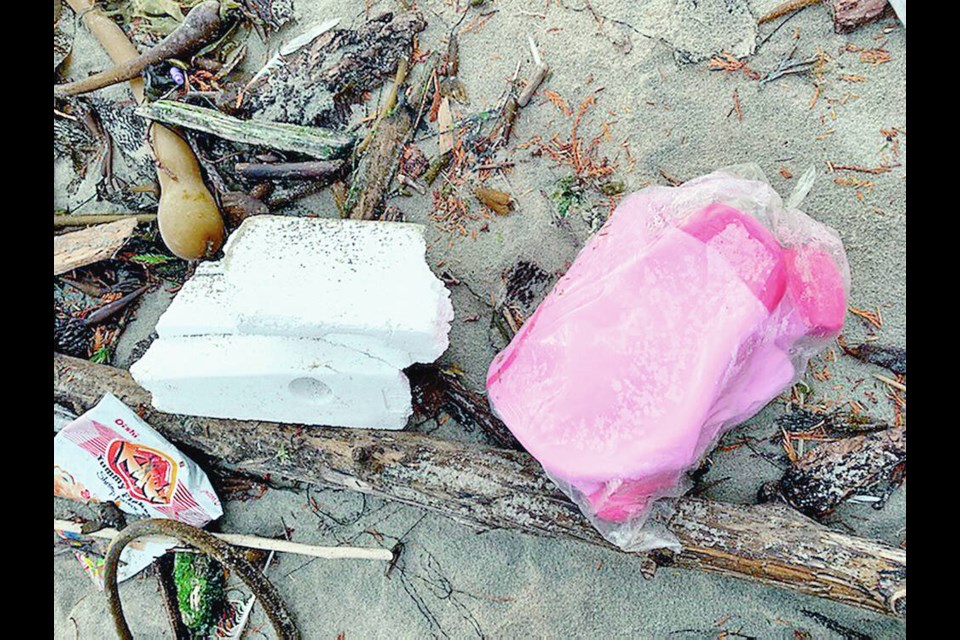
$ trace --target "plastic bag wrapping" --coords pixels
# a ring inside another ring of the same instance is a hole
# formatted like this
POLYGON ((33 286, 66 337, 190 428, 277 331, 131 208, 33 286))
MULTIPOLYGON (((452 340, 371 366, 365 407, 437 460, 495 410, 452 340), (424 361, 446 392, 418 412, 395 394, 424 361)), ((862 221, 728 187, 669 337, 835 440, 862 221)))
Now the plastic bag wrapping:
MULTIPOLYGON (((84 503, 113 502, 124 512, 142 517, 175 519, 199 527, 223 515, 221 503, 203 470, 113 395, 108 393, 91 409, 62 428, 54 439, 54 495, 84 503)), ((162 536, 146 536, 131 543, 121 552, 118 579, 122 581, 137 573, 178 543, 176 539, 162 536)), ((101 590, 103 558, 90 554, 79 554, 77 558, 101 590)))
POLYGON ((607 540, 628 551, 680 547, 675 537, 649 517, 656 500, 680 495, 690 487, 685 473, 694 468, 725 431, 747 419, 800 378, 810 358, 836 338, 844 321, 850 278, 845 253, 837 233, 798 210, 788 209, 754 164, 721 170, 675 187, 650 187, 625 198, 505 349, 491 362, 486 385, 493 410, 607 540))

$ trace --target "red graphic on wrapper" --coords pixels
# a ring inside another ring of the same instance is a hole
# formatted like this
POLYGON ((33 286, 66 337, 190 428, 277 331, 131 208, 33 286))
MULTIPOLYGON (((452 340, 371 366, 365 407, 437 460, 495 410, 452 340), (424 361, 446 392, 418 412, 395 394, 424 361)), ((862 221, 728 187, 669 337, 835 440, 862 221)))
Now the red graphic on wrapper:
POLYGON ((176 487, 177 467, 176 463, 161 451, 139 444, 116 439, 107 446, 106 460, 110 469, 118 474, 132 498, 155 505, 170 505, 176 487))
MULTIPOLYGON (((163 517, 179 520, 195 526, 204 526, 211 518, 204 508, 199 505, 186 485, 178 480, 179 465, 166 453, 144 445, 124 439, 124 435, 93 419, 85 420, 81 419, 64 428, 63 436, 97 459, 122 481, 124 486, 123 497, 128 497, 148 506, 163 517)), ((96 496, 98 500, 122 498, 118 495, 96 496)), ((213 504, 220 504, 212 495, 213 504)))

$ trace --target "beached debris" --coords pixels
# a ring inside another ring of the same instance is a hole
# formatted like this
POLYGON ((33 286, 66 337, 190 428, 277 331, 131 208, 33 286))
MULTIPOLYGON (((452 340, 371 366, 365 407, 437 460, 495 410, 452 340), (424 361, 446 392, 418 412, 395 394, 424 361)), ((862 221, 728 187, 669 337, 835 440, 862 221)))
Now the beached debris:
POLYGON ((522 108, 526 106, 549 72, 549 67, 543 62, 538 49, 532 37, 528 37, 529 45, 534 64, 534 71, 524 88, 517 99, 517 105, 522 108))
POLYGON ((54 0, 54 7, 53 65, 54 71, 58 68, 70 54, 72 50, 76 24, 75 14, 69 6, 65 6, 61 0, 54 0))
POLYGON ((104 322, 123 310, 141 295, 146 292, 149 287, 145 285, 117 299, 107 303, 95 309, 84 317, 84 323, 89 326, 104 322))
POLYGON ((388 12, 367 21, 355 30, 334 28, 334 23, 325 23, 306 41, 299 39, 285 48, 260 71, 244 89, 242 107, 248 114, 262 119, 296 124, 337 126, 346 122, 351 106, 362 101, 365 93, 376 88, 395 72, 399 60, 407 58, 412 50, 414 36, 427 26, 420 12, 410 11, 399 13, 388 12))
POLYGON ((53 344, 54 350, 79 358, 87 358, 90 354, 90 347, 93 337, 93 332, 82 319, 59 310, 54 311, 54 323, 53 344))
POLYGON ((117 578, 120 556, 124 549, 135 540, 149 536, 160 536, 171 537, 195 547, 228 568, 234 576, 238 576, 257 597, 264 609, 278 637, 284 640, 300 639, 300 634, 295 623, 286 608, 276 589, 260 570, 255 567, 246 559, 241 551, 203 530, 175 520, 157 519, 148 519, 133 523, 118 533, 108 549, 104 564, 104 585, 108 603, 118 637, 127 640, 132 640, 132 635, 124 615, 120 599, 117 578))
POLYGON ((776 418, 775 423, 783 432, 790 435, 796 435, 798 439, 808 436, 809 440, 834 440, 854 435, 858 435, 888 429, 889 425, 852 411, 836 410, 826 412, 816 411, 791 403, 789 411, 776 418))
POLYGON ((816 4, 820 4, 823 0, 786 0, 758 18, 758 24, 764 24, 794 13, 808 7, 816 4))
POLYGON ((906 375, 906 349, 901 347, 880 345, 868 342, 851 347, 842 342, 841 346, 845 353, 867 363, 883 367, 899 375, 906 375))
MULTIPOLYGON (((327 546, 305 544, 283 539, 269 538, 245 534, 222 532, 210 532, 214 536, 231 545, 248 549, 268 552, 272 551, 328 560, 354 559, 390 562, 394 555, 387 549, 372 547, 359 547, 343 545, 327 546)), ((54 530, 63 531, 80 535, 88 535, 93 538, 108 540, 112 540, 119 534, 118 530, 111 525, 91 528, 86 524, 54 519, 53 526, 54 530)))
POLYGON ((482 394, 469 390, 458 375, 450 369, 433 364, 425 365, 418 365, 407 368, 406 373, 410 380, 416 415, 421 418, 435 417, 442 409, 467 429, 479 428, 495 446, 520 451, 522 447, 509 431, 500 419, 491 412, 486 397, 482 394))
POLYGON ((220 28, 220 3, 216 0, 206 0, 192 8, 181 24, 169 35, 154 47, 134 58, 129 59, 111 69, 92 75, 80 80, 60 85, 54 85, 54 97, 59 98, 84 94, 137 77, 149 66, 171 58, 176 58, 198 51, 220 28))
POLYGON ((300 153, 323 160, 342 158, 348 155, 354 143, 354 137, 349 134, 321 127, 305 126, 257 119, 241 120, 216 110, 195 105, 167 100, 162 100, 140 106, 136 113, 148 119, 203 132, 210 135, 240 143, 300 153))
POLYGON ((501 286, 495 299, 497 301, 494 310, 492 322, 507 343, 512 339, 546 293, 555 278, 543 270, 532 261, 521 260, 501 273, 501 286))
POLYGON ((295 12, 293 0, 242 0, 243 7, 266 25, 275 30, 280 28, 288 22, 295 19, 295 12))
POLYGON ((474 194, 481 203, 499 215, 507 215, 513 207, 514 203, 509 193, 481 186, 474 187, 474 194))
MULTIPOLYGON (((158 168, 157 177, 161 192, 158 207, 158 225, 165 244, 176 255, 186 260, 209 258, 220 250, 224 237, 224 227, 216 201, 203 181, 198 160, 185 140, 163 125, 154 125, 149 128, 149 145, 155 156, 158 168)), ((122 64, 139 56, 139 52, 120 27, 90 0, 67 0, 115 63, 122 64)), ((138 77, 130 79, 130 87, 137 103, 142 104, 144 100, 143 80, 138 77)))
POLYGON ((88 226, 115 222, 125 219, 131 218, 135 220, 139 223, 150 223, 156 221, 156 214, 144 213, 88 214, 57 214, 55 213, 53 217, 53 224, 54 228, 63 227, 88 226))
POLYGON ((138 221, 134 218, 126 218, 117 221, 55 236, 53 240, 53 275, 59 275, 77 268, 112 258, 133 235, 138 221))
POLYGON ((176 552, 174 556, 173 577, 176 592, 179 615, 183 623, 193 635, 207 635, 213 630, 225 604, 225 579, 223 566, 210 556, 186 552, 176 552))
MULTIPOLYGON (((185 625, 181 616, 178 598, 177 587, 174 581, 174 570, 175 554, 165 554, 154 561, 153 566, 155 570, 162 600, 167 617, 176 638, 190 638, 191 634, 185 625)), ((58 521, 54 520, 55 530, 58 521)))
POLYGON ((247 219, 233 235, 223 260, 206 264, 185 285, 157 323, 158 338, 130 370, 152 392, 154 406, 187 414, 298 423, 403 429, 411 412, 409 383, 400 370, 416 362, 432 362, 446 350, 453 311, 447 290, 425 263, 423 228, 418 225, 259 215, 247 219))
POLYGON ((235 168, 237 175, 248 180, 315 180, 319 179, 328 181, 336 177, 347 164, 343 161, 321 161, 287 162, 257 163, 236 163, 235 168))
POLYGON ((822 3, 826 5, 832 16, 834 24, 834 30, 838 33, 847 33, 879 19, 886 13, 889 5, 888 0, 787 0, 758 18, 758 24, 763 24, 797 12, 807 7, 822 3))
MULTIPOLYGON (((402 88, 407 79, 407 62, 399 63, 390 95, 385 105, 391 105, 389 112, 381 109, 367 146, 350 178, 350 186, 343 205, 344 217, 362 220, 379 219, 384 212, 385 200, 403 160, 402 150, 408 146, 414 133, 424 117, 430 98, 435 95, 436 71, 441 63, 440 56, 433 56, 423 65, 417 65, 417 74, 411 79, 410 86, 405 92, 402 88)), ((429 167, 425 174, 431 174, 429 167)))
POLYGON ((780 491, 789 504, 803 513, 812 517, 820 518, 832 512, 839 504, 853 496, 879 491, 875 504, 881 506, 892 489, 900 485, 905 475, 906 455, 906 426, 894 426, 885 430, 823 443, 805 454, 789 467, 779 483, 780 491))
MULTIPOLYGON (((489 447, 469 446, 420 433, 300 427, 259 422, 189 418, 162 413, 151 407, 149 394, 135 383, 127 371, 54 354, 54 400, 74 409, 92 405, 108 390, 142 410, 146 419, 170 438, 254 476, 269 476, 322 485, 331 483, 431 510, 468 524, 515 530, 541 536, 566 538, 611 548, 543 473, 538 463, 526 453, 489 447), (286 456, 263 456, 262 451, 275 451, 277 442, 289 443, 286 456)), ((664 525, 680 540, 683 549, 679 554, 659 557, 677 567, 720 573, 836 601, 889 615, 906 616, 906 550, 831 530, 782 505, 744 506, 680 497, 662 518, 664 525)))
POLYGON ((888 10, 889 4, 887 0, 828 0, 827 4, 833 14, 834 28, 837 33, 847 33, 865 25, 880 19, 888 10))

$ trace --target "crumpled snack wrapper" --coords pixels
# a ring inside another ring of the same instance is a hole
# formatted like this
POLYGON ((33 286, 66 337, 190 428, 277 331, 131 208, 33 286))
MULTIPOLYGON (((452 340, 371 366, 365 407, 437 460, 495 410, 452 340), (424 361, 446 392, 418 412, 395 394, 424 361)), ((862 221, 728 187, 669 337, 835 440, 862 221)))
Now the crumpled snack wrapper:
POLYGON ((679 551, 679 542, 650 513, 666 508, 659 498, 680 496, 689 486, 688 473, 730 428, 749 418, 801 377, 809 359, 835 339, 844 322, 850 279, 844 248, 836 233, 796 208, 812 181, 812 172, 787 207, 754 164, 711 173, 676 187, 650 187, 625 198, 509 344, 491 363, 486 384, 492 409, 606 539, 629 552, 668 547, 679 551))
MULTIPOLYGON (((200 528, 223 515, 221 503, 205 473, 193 462, 113 395, 107 393, 97 405, 63 428, 54 438, 54 495, 84 503, 113 502, 124 512, 138 517, 175 519, 200 528)), ((121 581, 137 573, 176 544, 176 540, 160 536, 149 536, 133 542, 122 553, 118 576, 121 581)), ((80 561, 95 583, 102 588, 102 578, 98 578, 100 563, 85 557, 80 561)))

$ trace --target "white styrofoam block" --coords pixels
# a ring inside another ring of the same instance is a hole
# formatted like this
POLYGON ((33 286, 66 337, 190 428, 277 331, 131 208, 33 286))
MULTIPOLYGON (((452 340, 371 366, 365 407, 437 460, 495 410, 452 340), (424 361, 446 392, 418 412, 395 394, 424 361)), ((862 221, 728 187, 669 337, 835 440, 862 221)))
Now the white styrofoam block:
POLYGON ((900 19, 904 26, 906 26, 906 0, 890 0, 890 3, 898 17, 900 19))
POLYGON ((432 362, 446 350, 453 310, 446 287, 426 265, 423 227, 416 224, 260 215, 249 218, 232 234, 224 249, 223 271, 239 331, 244 334, 277 335, 321 338, 334 333, 333 341, 358 346, 363 352, 403 368, 414 362, 432 362))
POLYGON ((130 370, 136 381, 152 392, 152 406, 170 413, 237 419, 265 420, 288 423, 366 428, 402 429, 412 411, 409 382, 404 374, 392 365, 347 348, 320 340, 277 336, 210 335, 158 339, 130 370))
POLYGON ((232 334, 237 332, 237 325, 229 307, 229 297, 219 261, 199 263, 193 276, 185 282, 167 309, 158 320, 156 328, 159 338, 167 338, 214 334, 232 334))

